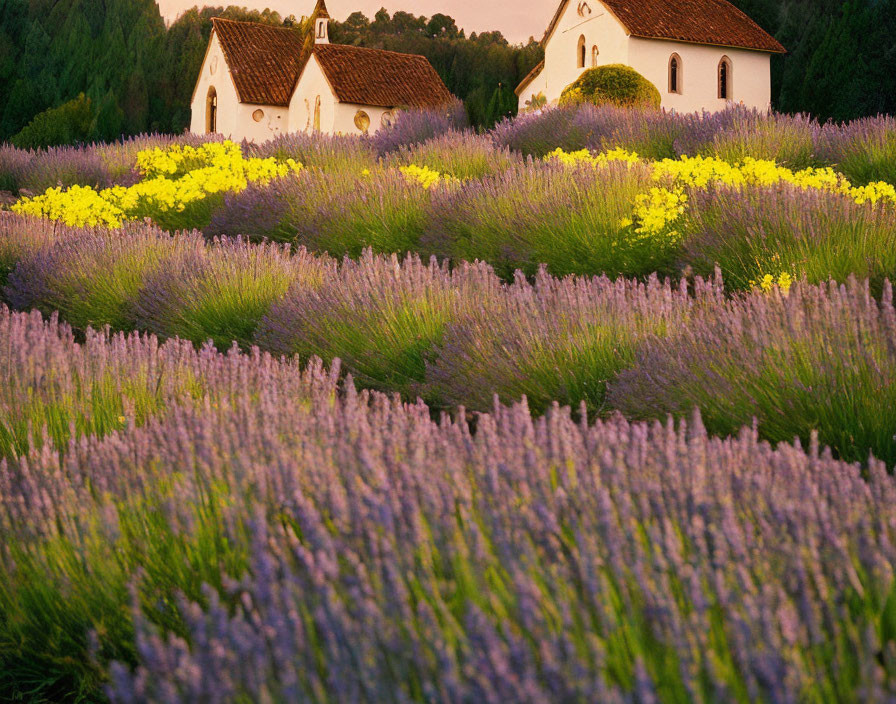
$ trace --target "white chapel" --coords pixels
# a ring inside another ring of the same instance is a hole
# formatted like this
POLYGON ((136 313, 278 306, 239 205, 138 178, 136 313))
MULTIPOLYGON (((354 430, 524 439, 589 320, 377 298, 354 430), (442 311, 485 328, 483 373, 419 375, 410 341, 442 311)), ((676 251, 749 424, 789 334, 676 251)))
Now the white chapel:
POLYGON ((545 58, 517 87, 520 110, 542 103, 555 104, 564 89, 586 69, 607 64, 622 64, 632 67, 657 86, 662 97, 662 108, 681 112, 718 111, 733 103, 764 110, 770 107, 770 58, 773 53, 785 53, 784 47, 744 13, 726 0, 562 0, 544 36, 543 43, 545 58))
POLYGON ((355 134, 371 133, 391 124, 399 110, 410 108, 436 108, 450 103, 454 98, 427 59, 422 56, 330 43, 328 29, 330 18, 323 0, 319 0, 313 14, 313 40, 294 28, 216 18, 192 98, 191 131, 195 133, 220 133, 234 140, 264 141, 285 133, 308 132, 355 134))

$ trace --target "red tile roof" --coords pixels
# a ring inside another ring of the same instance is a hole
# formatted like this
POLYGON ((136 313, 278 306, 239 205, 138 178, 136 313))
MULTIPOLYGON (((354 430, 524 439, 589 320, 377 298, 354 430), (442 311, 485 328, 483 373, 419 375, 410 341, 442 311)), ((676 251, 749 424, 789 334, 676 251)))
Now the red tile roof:
POLYGON ((515 93, 519 96, 535 79, 542 71, 545 66, 545 62, 543 58, 539 63, 535 65, 531 71, 525 76, 515 90, 515 93))
POLYGON ((303 54, 304 36, 295 29, 248 22, 242 22, 213 17, 213 29, 221 45, 241 103, 288 106, 301 70, 307 59, 303 54))
MULTIPOLYGON (((603 3, 622 24, 631 36, 654 39, 663 39, 736 48, 742 48, 775 53, 786 53, 784 47, 743 12, 726 0, 594 0, 603 3)), ((563 0, 548 28, 543 41, 547 43, 570 0, 563 0)))
POLYGON ((335 44, 315 44, 313 52, 339 101, 350 103, 382 107, 411 107, 418 108, 439 107, 452 101, 453 97, 433 67, 424 56, 398 53, 390 51, 335 44))
MULTIPOLYGON (((333 44, 315 44, 312 49, 339 101, 380 107, 438 107, 454 99, 426 57, 388 51, 333 44)), ((256 23, 214 18, 213 24, 235 84, 240 102, 265 105, 288 106, 301 72, 310 56, 303 36, 298 30, 256 23)), ((326 13, 326 6, 320 2, 316 11, 326 13)))

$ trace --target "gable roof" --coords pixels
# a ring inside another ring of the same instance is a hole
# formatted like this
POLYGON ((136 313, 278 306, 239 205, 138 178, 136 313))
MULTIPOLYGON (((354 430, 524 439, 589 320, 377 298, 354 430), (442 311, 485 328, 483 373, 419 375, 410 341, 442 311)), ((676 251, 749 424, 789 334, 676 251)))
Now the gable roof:
MULTIPOLYGON (((240 101, 244 103, 288 107, 300 75, 312 53, 317 59, 338 100, 344 102, 381 107, 440 107, 454 98, 425 56, 334 44, 317 44, 309 51, 302 33, 294 29, 213 17, 213 31, 218 37, 240 101)), ((328 16, 324 1, 320 0, 315 10, 316 16, 328 16)))
MULTIPOLYGON (((620 22, 630 36, 652 39, 660 39, 786 54, 786 49, 748 16, 726 0, 599 0, 620 22)), ((562 0, 546 32, 542 43, 547 44, 570 0, 562 0)))
POLYGON ((315 44, 313 53, 339 101, 349 103, 381 107, 407 107, 420 108, 439 107, 452 101, 453 97, 426 57, 383 50, 335 44, 315 44))
POLYGON ((545 66, 545 61, 543 58, 539 63, 535 65, 531 71, 525 76, 515 90, 516 95, 520 95, 535 79, 542 71, 545 66))
POLYGON ((278 106, 288 106, 301 70, 307 59, 303 54, 304 39, 301 33, 294 29, 251 22, 243 22, 213 17, 213 31, 217 35, 237 91, 240 102, 245 103, 278 106))

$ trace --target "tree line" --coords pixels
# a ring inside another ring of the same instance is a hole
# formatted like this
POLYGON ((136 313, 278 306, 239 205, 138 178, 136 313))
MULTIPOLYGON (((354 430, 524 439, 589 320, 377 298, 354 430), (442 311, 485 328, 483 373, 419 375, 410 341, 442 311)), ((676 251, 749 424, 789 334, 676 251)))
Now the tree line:
MULTIPOLYGON (((299 27, 296 17, 283 18, 272 12, 255 12, 232 6, 193 8, 166 28, 155 0, 0 0, 0 140, 27 145, 113 139, 143 132, 181 132, 189 125, 191 93, 208 41, 214 16, 299 27)), ((782 42, 790 53, 772 60, 773 106, 784 112, 809 112, 819 118, 842 120, 896 110, 896 44, 889 39, 896 31, 896 0, 732 0, 782 42)), ((441 13, 431 17, 381 10, 371 18, 356 12, 342 22, 331 22, 331 41, 426 55, 453 93, 464 101, 472 125, 485 128, 516 111, 515 86, 544 55, 535 38, 523 44, 510 44, 499 31, 466 34, 451 17, 441 13)))

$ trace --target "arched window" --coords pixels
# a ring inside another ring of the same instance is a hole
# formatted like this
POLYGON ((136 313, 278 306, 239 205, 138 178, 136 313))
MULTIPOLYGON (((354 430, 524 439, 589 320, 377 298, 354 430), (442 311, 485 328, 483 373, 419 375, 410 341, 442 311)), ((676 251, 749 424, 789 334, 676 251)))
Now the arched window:
POLYGON ((585 38, 583 34, 578 40, 577 57, 577 66, 580 68, 584 68, 586 65, 586 47, 585 38))
POLYGON ((678 54, 674 54, 670 57, 669 66, 669 93, 682 93, 682 62, 680 57, 678 54))
POLYGON ((732 100, 732 68, 730 59, 725 55, 721 60, 718 67, 718 98, 725 100, 732 100))
POLYGON ((217 130, 217 97, 215 88, 213 86, 209 88, 206 103, 206 133, 215 133, 217 130))
POLYGON ((597 45, 594 45, 591 50, 591 66, 595 68, 598 64, 599 50, 597 45))

